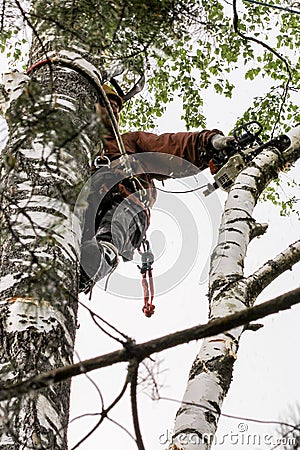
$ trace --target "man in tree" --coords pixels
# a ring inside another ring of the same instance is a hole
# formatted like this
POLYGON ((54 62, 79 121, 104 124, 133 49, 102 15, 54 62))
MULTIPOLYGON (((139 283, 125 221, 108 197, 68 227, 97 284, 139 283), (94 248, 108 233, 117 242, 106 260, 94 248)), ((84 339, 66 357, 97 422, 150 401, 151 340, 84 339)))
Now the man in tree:
MULTIPOLYGON (((132 260, 134 250, 140 246, 147 230, 150 218, 149 209, 154 204, 156 197, 156 190, 152 178, 161 180, 170 177, 181 177, 191 175, 208 167, 211 161, 215 161, 220 166, 224 160, 225 153, 231 146, 234 137, 224 136, 222 132, 216 129, 193 132, 166 133, 161 135, 140 131, 126 133, 122 135, 122 141, 128 155, 151 152, 170 155, 168 159, 154 158, 148 166, 135 171, 142 172, 142 175, 119 178, 119 170, 112 170, 109 162, 118 160, 121 156, 121 151, 116 134, 113 128, 113 119, 105 106, 99 106, 99 112, 107 133, 100 154, 96 158, 103 173, 99 182, 102 184, 99 196, 99 186, 89 196, 88 202, 89 206, 86 215, 86 222, 82 240, 81 261, 82 272, 80 290, 87 293, 93 284, 111 273, 117 265, 119 254, 125 261, 132 260), (187 173, 186 168, 181 164, 184 159, 194 165, 196 170, 192 173, 187 173), (108 168, 103 171, 102 161, 108 168), (157 175, 162 173, 168 174, 165 176, 157 175), (162 164, 169 167, 162 168, 162 164)), ((109 101, 114 118, 119 124, 119 113, 123 106, 122 98, 107 84, 103 88, 109 101)))

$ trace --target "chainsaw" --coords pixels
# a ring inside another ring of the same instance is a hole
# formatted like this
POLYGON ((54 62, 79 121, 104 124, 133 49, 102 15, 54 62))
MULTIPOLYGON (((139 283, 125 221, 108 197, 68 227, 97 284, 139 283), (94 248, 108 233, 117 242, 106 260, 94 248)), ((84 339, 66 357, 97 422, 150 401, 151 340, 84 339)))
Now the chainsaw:
POLYGON ((209 161, 209 166, 214 178, 214 182, 208 184, 206 188, 203 192, 204 196, 208 196, 217 189, 220 188, 226 191, 230 189, 239 173, 248 165, 250 161, 264 149, 268 147, 274 147, 282 152, 289 147, 291 142, 289 137, 285 135, 280 135, 272 139, 265 143, 263 143, 259 136, 263 129, 262 125, 256 121, 251 121, 236 128, 233 132, 233 136, 235 139, 226 150, 224 150, 220 158, 216 157, 209 161))

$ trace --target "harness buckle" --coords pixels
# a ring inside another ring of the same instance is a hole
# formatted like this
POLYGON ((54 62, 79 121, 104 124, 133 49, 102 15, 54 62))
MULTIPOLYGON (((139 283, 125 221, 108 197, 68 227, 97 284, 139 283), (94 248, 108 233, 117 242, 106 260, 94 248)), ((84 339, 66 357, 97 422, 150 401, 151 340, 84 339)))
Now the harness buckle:
POLYGON ((110 168, 111 163, 110 159, 107 156, 103 155, 99 155, 101 156, 96 156, 94 160, 94 165, 96 169, 101 169, 99 168, 105 167, 110 168))

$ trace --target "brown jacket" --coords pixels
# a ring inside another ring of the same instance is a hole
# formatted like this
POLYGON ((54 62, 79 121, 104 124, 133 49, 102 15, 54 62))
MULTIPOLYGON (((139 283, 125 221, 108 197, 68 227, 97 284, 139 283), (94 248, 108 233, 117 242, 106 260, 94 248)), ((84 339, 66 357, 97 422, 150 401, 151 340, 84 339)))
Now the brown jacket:
MULTIPOLYGON (((213 149, 210 143, 210 138, 216 134, 224 134, 215 128, 214 130, 205 130, 201 132, 189 132, 167 133, 159 135, 152 133, 140 131, 126 133, 122 135, 122 140, 128 156, 153 152, 149 157, 142 157, 138 158, 137 167, 134 167, 134 174, 141 174, 139 178, 143 185, 148 191, 147 205, 152 206, 156 198, 156 192, 153 179, 163 180, 171 177, 175 178, 193 175, 206 168, 213 155, 213 149), (188 164, 183 161, 187 161, 193 164, 188 164)), ((103 150, 105 156, 109 158, 111 161, 116 160, 121 156, 116 139, 109 135, 106 139, 103 150)), ((126 188, 126 183, 119 183, 119 191, 124 196, 128 196, 130 192, 126 188)))
MULTIPOLYGON (((126 133, 121 136, 127 153, 129 155, 140 153, 156 152, 156 153, 172 155, 186 160, 195 165, 198 170, 202 170, 208 167, 208 163, 212 156, 213 149, 210 143, 210 138, 216 134, 224 134, 216 129, 213 130, 205 130, 201 132, 189 132, 167 133, 159 135, 152 133, 140 131, 126 133)), ((182 167, 179 160, 175 158, 176 162, 172 164, 172 158, 165 158, 161 159, 151 158, 151 163, 146 160, 144 169, 146 173, 152 173, 152 178, 163 179, 159 174, 168 173, 173 177, 181 177, 189 175, 185 170, 181 171, 182 167), (161 164, 167 166, 162 168, 161 164)), ((117 140, 113 137, 107 137, 104 147, 104 155, 113 160, 117 159, 120 155, 117 140)))

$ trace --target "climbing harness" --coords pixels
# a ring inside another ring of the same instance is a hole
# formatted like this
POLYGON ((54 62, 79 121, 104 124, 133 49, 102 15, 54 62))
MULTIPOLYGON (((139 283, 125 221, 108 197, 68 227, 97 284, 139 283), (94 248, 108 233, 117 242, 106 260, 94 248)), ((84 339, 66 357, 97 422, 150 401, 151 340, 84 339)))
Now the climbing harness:
POLYGON ((139 250, 140 256, 141 254, 141 259, 142 265, 138 267, 142 276, 142 285, 144 293, 144 305, 142 310, 146 317, 150 318, 154 314, 155 306, 153 305, 154 293, 154 285, 152 271, 152 265, 154 261, 154 256, 150 248, 149 242, 145 237, 141 244, 143 248, 143 251, 139 250), (148 280, 146 279, 148 274, 148 280))

